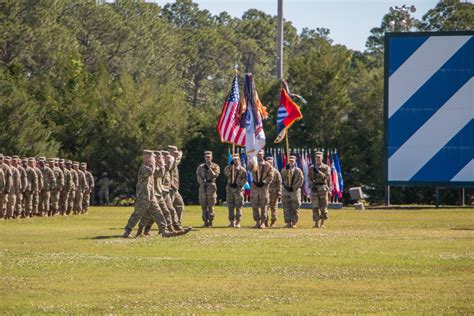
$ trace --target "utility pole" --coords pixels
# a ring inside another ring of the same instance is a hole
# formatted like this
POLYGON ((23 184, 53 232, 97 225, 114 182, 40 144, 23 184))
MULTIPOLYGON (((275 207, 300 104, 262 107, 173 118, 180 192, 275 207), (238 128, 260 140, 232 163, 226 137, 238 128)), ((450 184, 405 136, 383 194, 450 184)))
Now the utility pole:
POLYGON ((283 80, 283 0, 278 0, 278 19, 277 40, 277 50, 276 55, 277 57, 276 62, 276 71, 277 79, 281 80, 282 78, 283 80))

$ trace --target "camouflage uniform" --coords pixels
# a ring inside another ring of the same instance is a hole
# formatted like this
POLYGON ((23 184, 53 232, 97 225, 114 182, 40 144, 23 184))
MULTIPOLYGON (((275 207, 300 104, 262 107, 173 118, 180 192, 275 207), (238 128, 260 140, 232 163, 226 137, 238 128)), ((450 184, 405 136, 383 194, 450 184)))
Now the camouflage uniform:
POLYGON ((56 186, 56 178, 52 169, 45 165, 41 170, 42 171, 43 179, 43 186, 41 191, 41 195, 40 202, 41 209, 40 209, 43 216, 45 216, 49 214, 50 210, 50 206, 51 192, 56 186))
POLYGON ((270 182, 268 186, 269 190, 269 206, 271 213, 271 217, 272 225, 277 219, 277 206, 278 200, 281 196, 282 192, 282 180, 281 175, 277 168, 273 166, 273 178, 271 182, 270 182))
MULTIPOLYGON (((26 217, 33 216, 34 211, 33 206, 33 201, 34 197, 38 192, 38 176, 34 169, 29 166, 28 165, 26 169, 27 179, 27 184, 24 197, 25 203, 24 202, 25 208, 25 215, 26 217)), ((34 161, 34 159, 31 160, 34 161)))
POLYGON ((173 207, 175 210, 180 223, 181 223, 184 211, 184 202, 180 193, 179 192, 179 187, 180 183, 179 178, 179 172, 178 167, 181 161, 181 157, 176 157, 172 167, 170 169, 170 196, 172 203, 173 207))
POLYGON ((158 224, 159 233, 162 233, 166 231, 166 223, 155 196, 154 187, 154 178, 153 176, 155 169, 154 165, 149 165, 143 164, 140 168, 138 174, 138 179, 136 189, 136 198, 134 210, 130 216, 126 226, 125 227, 125 232, 124 237, 128 237, 130 233, 141 218, 147 215, 153 218, 158 224))
POLYGON ((25 168, 20 164, 19 163, 16 167, 20 173, 20 180, 22 189, 17 195, 16 215, 19 216, 24 217, 25 215, 24 195, 27 185, 28 185, 27 180, 27 176, 25 168))
POLYGON ((319 219, 324 220, 328 219, 328 202, 329 198, 328 195, 329 187, 330 171, 328 165, 323 163, 319 166, 315 165, 309 169, 309 180, 311 185, 312 191, 311 198, 313 213, 313 221, 318 222, 319 219))
POLYGON ((220 173, 220 167, 215 163, 211 162, 210 167, 205 163, 199 165, 196 171, 197 181, 199 185, 199 202, 201 206, 202 212, 202 220, 204 221, 205 225, 209 224, 211 225, 214 218, 214 206, 216 203, 217 195, 217 191, 216 180, 220 173))
POLYGON ((285 223, 290 224, 287 226, 294 226, 298 221, 298 211, 301 205, 301 188, 303 184, 304 179, 303 172, 296 166, 292 168, 287 168, 283 169, 281 174, 283 190, 282 197, 282 202, 284 211, 284 215, 285 223))
POLYGON ((83 213, 87 213, 90 205, 91 194, 92 196, 94 192, 95 182, 92 173, 87 170, 82 171, 85 173, 86 178, 86 182, 88 186, 88 191, 87 189, 84 193, 83 199, 82 208, 83 213))
POLYGON ((102 205, 108 205, 109 203, 109 189, 110 181, 107 177, 105 172, 103 176, 98 180, 97 185, 99 188, 98 194, 99 196, 99 204, 102 205))
POLYGON ((268 185, 272 182, 274 174, 272 165, 266 161, 263 160, 255 166, 251 161, 249 166, 252 171, 253 181, 251 188, 250 199, 253 211, 253 218, 256 223, 256 227, 259 227, 267 221, 268 217, 269 191, 268 185))
POLYGON ((3 162, 4 158, 4 157, 1 153, 0 156, 0 166, 3 170, 5 182, 5 185, 3 189, 0 193, 0 218, 4 218, 6 215, 8 200, 8 196, 11 190, 12 190, 13 182, 13 177, 11 169, 7 164, 3 162))
POLYGON ((39 215, 40 211, 40 195, 43 188, 44 183, 43 182, 43 176, 42 172, 39 168, 35 166, 34 170, 37 175, 38 182, 38 190, 34 193, 33 200, 33 215, 39 215))
POLYGON ((17 196, 21 193, 22 189, 21 184, 21 175, 19 171, 16 167, 10 165, 10 166, 12 173, 12 177, 13 183, 12 188, 9 193, 8 198, 7 211, 7 215, 6 213, 7 218, 11 218, 14 217, 17 203, 17 196))
MULTIPOLYGON (((4 201, 3 200, 3 191, 4 193, 6 183, 5 182, 5 175, 3 169, 4 168, 0 168, 0 200, 1 198, 0 205, 1 208, 3 204, 1 201, 4 201)), ((0 208, 0 219, 3 219, 3 214, 0 208)))
POLYGON ((60 203, 59 201, 60 213, 62 215, 64 215, 68 213, 69 204, 69 197, 74 186, 74 184, 71 171, 69 169, 65 168, 63 164, 64 163, 62 160, 61 164, 62 168, 60 169, 63 171, 64 177, 64 185, 60 193, 60 203))
POLYGON ((71 168, 72 169, 67 169, 69 170, 71 174, 72 184, 71 190, 68 199, 68 209, 67 214, 75 213, 75 202, 76 192, 79 185, 79 182, 78 173, 75 169, 71 168))
POLYGON ((61 191, 63 190, 65 183, 64 173, 56 164, 52 169, 55 176, 56 181, 56 185, 52 188, 51 195, 51 212, 54 216, 54 214, 58 214, 60 209, 60 201, 61 191))
POLYGON ((225 167, 224 174, 227 178, 226 193, 226 200, 228 208, 228 217, 232 227, 234 226, 234 221, 237 221, 237 226, 239 225, 241 220, 243 203, 244 197, 244 191, 243 187, 247 181, 246 170, 241 166, 235 167, 234 165, 230 165, 225 167))

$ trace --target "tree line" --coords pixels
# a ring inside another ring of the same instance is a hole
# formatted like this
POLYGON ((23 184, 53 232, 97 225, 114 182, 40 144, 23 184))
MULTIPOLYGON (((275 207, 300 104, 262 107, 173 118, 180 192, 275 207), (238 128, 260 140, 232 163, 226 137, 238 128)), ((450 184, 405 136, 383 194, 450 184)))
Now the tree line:
MULTIPOLYGON (((225 12, 214 15, 190 0, 181 0, 162 6, 150 2, 120 0, 113 2, 58 0, 0 0, 1 37, 0 42, 0 152, 27 156, 76 157, 89 163, 89 168, 97 175, 107 171, 115 186, 111 189, 115 196, 133 194, 142 148, 158 149, 172 143, 184 149, 184 158, 181 171, 181 190, 187 202, 195 202, 197 198, 195 168, 200 161, 204 150, 213 150, 218 163, 225 164, 228 147, 220 142, 215 128, 220 108, 229 90, 235 63, 244 72, 253 72, 262 102, 269 108, 270 119, 265 122, 265 129, 269 143, 275 136, 275 120, 280 84, 275 78, 276 17, 255 9, 249 9, 238 19, 225 12)), ((323 28, 298 30, 287 20, 284 26, 284 75, 293 91, 303 96, 309 102, 301 108, 305 117, 291 129, 290 140, 293 147, 337 148, 340 153, 346 187, 362 184, 374 203, 383 199, 383 36, 386 31, 415 30, 469 30, 474 26, 474 4, 451 0, 440 2, 419 20, 409 16, 409 25, 397 23, 408 18, 396 12, 382 16, 381 25, 372 29, 364 52, 353 50, 332 42, 329 29, 323 28)), ((393 202, 427 203, 433 200, 433 188, 409 188, 391 191, 393 202)), ((219 196, 223 196, 224 179, 221 179, 219 196)), ((456 199, 453 192, 446 197, 456 199)))

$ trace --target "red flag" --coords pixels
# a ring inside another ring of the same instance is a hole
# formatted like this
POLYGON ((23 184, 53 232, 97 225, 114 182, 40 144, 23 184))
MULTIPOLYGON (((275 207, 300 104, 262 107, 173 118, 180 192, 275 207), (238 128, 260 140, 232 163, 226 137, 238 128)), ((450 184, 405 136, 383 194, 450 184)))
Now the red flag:
POLYGON ((277 137, 274 142, 277 143, 281 142, 284 138, 288 130, 294 122, 303 118, 303 116, 298 105, 294 102, 292 100, 284 88, 281 89, 280 104, 278 109, 277 118, 277 137))

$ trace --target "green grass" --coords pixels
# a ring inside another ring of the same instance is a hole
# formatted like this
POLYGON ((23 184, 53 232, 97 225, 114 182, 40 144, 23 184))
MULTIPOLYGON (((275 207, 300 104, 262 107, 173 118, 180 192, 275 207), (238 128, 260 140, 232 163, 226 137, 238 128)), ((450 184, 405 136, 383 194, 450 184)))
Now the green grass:
MULTIPOLYGON (((331 211, 327 229, 311 229, 311 212, 301 211, 299 229, 251 229, 251 209, 244 209, 244 227, 240 229, 223 228, 227 223, 226 209, 218 207, 214 229, 197 229, 184 237, 165 239, 158 237, 131 239, 119 238, 132 208, 92 208, 90 214, 83 216, 40 218, 0 222, 0 313, 207 313, 211 312, 242 313, 295 313, 306 314, 321 313, 474 313, 474 211, 457 209, 441 210, 375 210, 361 211, 348 210, 331 211)), ((195 226, 201 225, 198 206, 186 207, 185 224, 195 226)))

